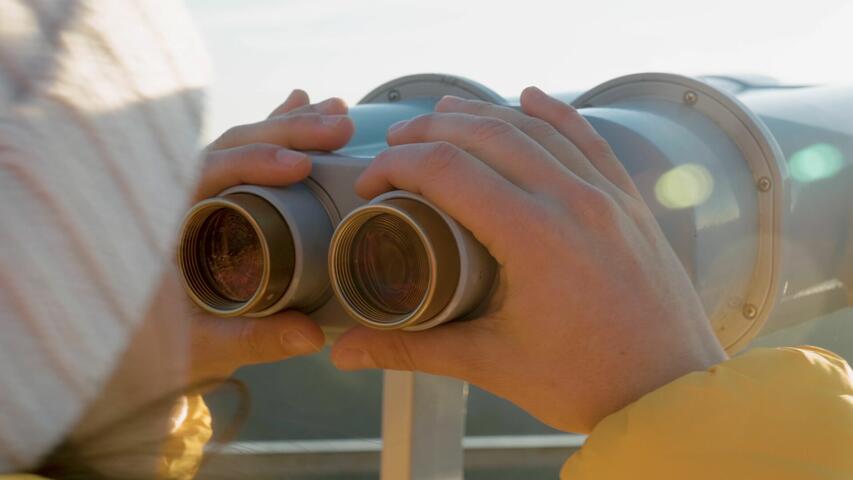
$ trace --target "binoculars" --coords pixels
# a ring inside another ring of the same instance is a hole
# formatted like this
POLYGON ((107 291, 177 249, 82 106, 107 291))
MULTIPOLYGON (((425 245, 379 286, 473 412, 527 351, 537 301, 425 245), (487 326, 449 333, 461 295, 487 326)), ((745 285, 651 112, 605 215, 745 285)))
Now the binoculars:
MULTIPOLYGON (((573 104, 609 143, 633 178, 691 278, 723 346, 732 351, 745 345, 766 323, 775 307, 778 325, 810 318, 848 305, 839 259, 850 254, 851 156, 853 149, 853 95, 851 89, 824 87, 781 87, 725 77, 691 78, 667 74, 639 74, 615 79, 583 93, 568 93, 557 97, 573 104), (809 157, 796 171, 793 160, 809 157), (822 241, 811 238, 821 228, 822 241)), ((285 187, 238 185, 191 207, 180 232, 178 263, 188 295, 203 309, 218 316, 266 316, 288 308, 309 313, 332 337, 355 321, 373 328, 421 330, 473 314, 486 303, 499 275, 496 262, 468 230, 424 198, 406 191, 391 191, 367 202, 356 195, 352 185, 374 156, 386 148, 385 133, 391 124, 430 112, 442 96, 451 95, 511 106, 515 104, 478 83, 458 77, 428 74, 400 78, 380 86, 349 110, 357 129, 348 146, 334 153, 312 153, 313 173, 303 182, 285 187)))

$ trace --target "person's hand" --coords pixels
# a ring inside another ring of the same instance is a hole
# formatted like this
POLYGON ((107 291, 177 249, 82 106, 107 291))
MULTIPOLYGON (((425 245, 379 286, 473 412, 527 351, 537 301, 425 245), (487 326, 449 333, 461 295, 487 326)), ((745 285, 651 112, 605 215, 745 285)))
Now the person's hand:
MULTIPOLYGON (((308 94, 296 89, 265 121, 231 128, 206 149, 202 174, 194 200, 198 201, 216 194, 229 187, 244 183, 262 185, 282 186, 301 181, 311 172, 310 156, 291 149, 331 151, 344 146, 354 133, 354 126, 347 114, 347 105, 337 97, 315 104, 309 104, 308 94)), ((324 335, 320 328, 303 313, 288 311, 262 318, 220 318, 208 314, 192 305, 193 317, 190 328, 191 356, 191 380, 225 377, 243 365, 276 361, 299 355, 317 352, 324 344, 324 335)))
POLYGON ((442 98, 434 113, 392 126, 388 134, 389 148, 378 156, 358 180, 356 190, 367 199, 396 188, 423 195, 468 228, 500 264, 499 286, 484 315, 470 321, 453 322, 422 332, 380 331, 356 326, 335 343, 331 360, 343 370, 378 368, 421 371, 464 379, 513 402, 556 429, 588 433, 599 420, 654 389, 692 371, 705 369, 727 358, 716 339, 688 277, 626 171, 607 144, 575 109, 530 87, 521 96, 522 113, 509 108, 451 97, 442 98))

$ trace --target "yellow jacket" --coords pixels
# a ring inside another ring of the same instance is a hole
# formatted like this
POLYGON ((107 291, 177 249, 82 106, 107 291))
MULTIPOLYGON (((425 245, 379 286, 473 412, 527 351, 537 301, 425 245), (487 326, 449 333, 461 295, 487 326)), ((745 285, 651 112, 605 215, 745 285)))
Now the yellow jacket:
MULTIPOLYGON (((694 372, 676 380, 604 419, 592 432, 583 448, 569 459, 562 469, 561 478, 565 480, 636 479, 749 479, 753 480, 822 479, 853 479, 853 373, 845 361, 830 352, 814 347, 756 349, 702 372, 694 372)), ((191 401, 193 409, 165 449, 162 472, 165 478, 191 478, 196 471, 203 446, 210 436, 209 413, 199 398, 191 401)), ((0 476, 0 480, 33 480, 37 476, 0 476)))
POLYGON ((602 420, 595 428, 580 451, 573 455, 563 467, 561 477, 565 480, 616 479, 741 479, 762 480, 813 479, 853 479, 853 373, 845 361, 828 351, 814 347, 755 349, 703 372, 694 372, 676 380, 602 420))

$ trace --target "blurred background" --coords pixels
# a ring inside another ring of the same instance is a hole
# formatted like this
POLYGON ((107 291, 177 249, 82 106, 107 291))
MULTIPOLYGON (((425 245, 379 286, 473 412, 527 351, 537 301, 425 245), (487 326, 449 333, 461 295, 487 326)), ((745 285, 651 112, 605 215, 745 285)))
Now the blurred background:
POLYGON ((848 47, 853 44, 853 3, 846 0, 818 0, 799 2, 721 0, 713 2, 666 0, 549 1, 499 2, 484 0, 432 0, 428 2, 405 0, 189 0, 189 5, 205 38, 215 66, 215 82, 211 91, 212 133, 265 116, 295 87, 306 89, 315 99, 338 95, 353 104, 375 87, 396 77, 417 73, 447 73, 471 78, 506 96, 517 96, 523 87, 534 84, 550 92, 586 89, 622 74, 657 71, 691 75, 712 74, 754 74, 772 77, 789 84, 849 82, 853 70, 848 47))
MULTIPOLYGON (((338 95, 353 104, 379 84, 407 74, 435 72, 465 76, 513 98, 527 85, 536 84, 548 92, 582 91, 622 74, 656 71, 693 75, 713 74, 758 75, 793 85, 853 82, 853 63, 849 59, 849 46, 853 44, 853 4, 847 0, 813 0, 809 2, 741 1, 692 2, 672 0, 575 2, 530 0, 518 2, 432 0, 428 2, 392 0, 190 0, 188 4, 206 40, 214 66, 214 83, 209 92, 210 121, 207 134, 210 139, 231 126, 261 120, 295 88, 305 88, 315 100, 338 95)), ((346 479, 377 478, 381 408, 381 374, 376 372, 343 375, 331 367, 326 352, 313 357, 242 369, 237 376, 249 385, 253 403, 249 421, 237 440, 243 455, 227 457, 242 470, 241 478, 346 479)), ((466 456, 466 479, 556 479, 561 464, 583 439, 554 432, 506 402, 471 387, 466 430, 473 453, 466 456), (501 449, 500 445, 529 445, 525 451, 501 449)), ((759 339, 755 345, 815 344, 827 347, 853 361, 853 313, 848 309, 759 339)), ((211 398, 214 413, 224 422, 230 409, 228 399, 211 398)), ((230 476, 225 465, 211 462, 203 475, 211 478, 230 476)))

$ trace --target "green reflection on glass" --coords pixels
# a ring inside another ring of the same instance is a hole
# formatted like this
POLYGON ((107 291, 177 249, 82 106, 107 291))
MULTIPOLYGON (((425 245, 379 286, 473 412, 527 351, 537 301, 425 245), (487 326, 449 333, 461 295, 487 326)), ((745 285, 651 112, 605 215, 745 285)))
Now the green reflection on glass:
POLYGON ((714 185, 713 176, 704 166, 696 164, 685 164, 676 167, 663 174, 655 184, 655 195, 660 204, 671 209, 679 209, 691 207, 701 204, 707 200, 713 191, 714 185))
POLYGON ((796 152, 790 157, 789 166, 791 176, 796 180, 802 182, 810 182, 831 177, 840 171, 844 162, 844 157, 842 152, 835 146, 825 143, 817 143, 808 146, 796 152))

